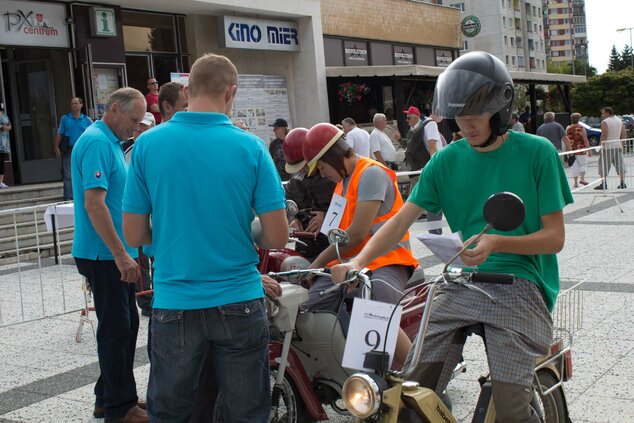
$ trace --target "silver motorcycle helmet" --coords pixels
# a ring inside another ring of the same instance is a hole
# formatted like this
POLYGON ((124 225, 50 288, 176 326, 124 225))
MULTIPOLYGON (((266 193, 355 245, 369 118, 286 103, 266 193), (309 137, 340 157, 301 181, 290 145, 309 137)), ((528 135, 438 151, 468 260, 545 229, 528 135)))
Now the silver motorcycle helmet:
POLYGON ((514 92, 513 82, 509 72, 503 62, 487 52, 477 51, 468 53, 453 61, 439 77, 435 88, 432 109, 432 114, 440 117, 447 121, 452 131, 456 132, 460 130, 454 118, 460 116, 474 116, 486 114, 491 114, 490 125, 492 133, 488 143, 492 143, 496 137, 503 134, 507 131, 512 111, 514 92))

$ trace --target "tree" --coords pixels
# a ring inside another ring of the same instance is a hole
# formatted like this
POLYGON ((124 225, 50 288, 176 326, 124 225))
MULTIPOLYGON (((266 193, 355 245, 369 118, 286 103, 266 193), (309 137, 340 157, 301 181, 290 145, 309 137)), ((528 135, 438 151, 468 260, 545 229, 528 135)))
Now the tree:
POLYGON ((611 50, 609 59, 608 70, 612 71, 616 71, 624 69, 623 61, 621 56, 618 52, 615 46, 614 44, 611 50))
POLYGON ((624 93, 629 93, 634 92, 634 70, 629 68, 623 70, 607 72, 595 77, 589 78, 587 84, 576 84, 572 89, 571 94, 573 107, 574 111, 581 113, 582 115, 597 116, 601 107, 608 106, 612 107, 616 114, 624 114, 634 111, 634 96, 624 95, 624 93))
POLYGON ((627 45, 626 44, 621 53, 621 59, 623 68, 630 67, 632 66, 632 61, 633 51, 631 46, 627 45))

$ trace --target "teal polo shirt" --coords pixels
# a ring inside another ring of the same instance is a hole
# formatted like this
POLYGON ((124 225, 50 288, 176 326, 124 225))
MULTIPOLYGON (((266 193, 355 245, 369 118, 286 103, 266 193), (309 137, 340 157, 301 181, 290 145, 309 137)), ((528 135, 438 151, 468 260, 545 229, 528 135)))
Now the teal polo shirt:
POLYGON ((113 222, 116 231, 127 251, 133 258, 137 258, 137 250, 128 246, 124 239, 122 229, 122 201, 127 174, 127 166, 121 146, 121 142, 104 122, 100 120, 91 125, 80 137, 72 151, 71 160, 74 202, 74 222, 75 228, 72 252, 73 257, 95 260, 113 260, 114 257, 94 228, 84 207, 85 191, 91 189, 104 189, 106 193, 105 202, 113 222))
POLYGON ((142 134, 136 142, 132 153, 122 208, 128 213, 151 215, 154 262, 154 308, 186 310, 209 308, 263 297, 261 278, 257 269, 258 259, 251 232, 251 223, 255 215, 277 210, 284 209, 284 193, 280 179, 267 148, 259 138, 234 126, 226 115, 215 113, 179 112, 170 120, 142 134))
POLYGON ((88 127, 92 125, 92 121, 87 115, 81 114, 77 119, 71 112, 62 116, 58 130, 59 135, 69 136, 69 145, 73 148, 81 135, 88 127))

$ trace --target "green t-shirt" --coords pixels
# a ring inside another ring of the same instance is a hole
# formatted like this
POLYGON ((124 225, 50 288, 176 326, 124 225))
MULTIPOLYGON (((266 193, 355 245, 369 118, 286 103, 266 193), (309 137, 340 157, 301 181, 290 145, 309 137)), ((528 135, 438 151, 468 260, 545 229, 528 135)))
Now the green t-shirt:
MULTIPOLYGON (((494 193, 505 191, 515 193, 523 200, 526 210, 525 220, 520 227, 510 232, 489 231, 507 236, 517 236, 535 233, 543 227, 540 217, 563 209, 565 205, 574 203, 560 158, 552 144, 545 139, 531 134, 510 131, 504 145, 493 151, 485 153, 475 151, 465 139, 454 142, 437 152, 426 166, 408 201, 434 213, 444 212, 452 232, 460 231, 464 240, 480 232, 486 225, 482 210, 487 199, 494 193)), ((483 272, 508 273, 533 281, 540 289, 547 307, 552 311, 559 291, 559 274, 556 254, 525 255, 494 253, 478 269, 483 272)))

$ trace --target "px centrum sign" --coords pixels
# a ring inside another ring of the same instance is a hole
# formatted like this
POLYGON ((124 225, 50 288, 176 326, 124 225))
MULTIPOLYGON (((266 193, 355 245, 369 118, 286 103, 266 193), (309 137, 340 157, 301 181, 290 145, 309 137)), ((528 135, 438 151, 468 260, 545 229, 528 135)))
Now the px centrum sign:
POLYGON ((58 4, 34 2, 3 0, 0 4, 0 11, 4 25, 0 25, 0 43, 4 45, 53 47, 69 47, 68 30, 64 22, 66 16, 64 4, 58 4))
POLYGON ((461 30, 463 34, 467 37, 474 37, 480 33, 481 27, 481 23, 479 19, 475 16, 469 15, 462 20, 461 25, 461 30))

